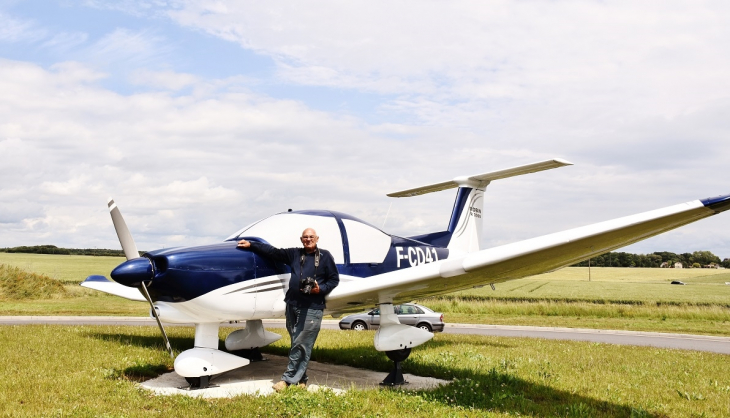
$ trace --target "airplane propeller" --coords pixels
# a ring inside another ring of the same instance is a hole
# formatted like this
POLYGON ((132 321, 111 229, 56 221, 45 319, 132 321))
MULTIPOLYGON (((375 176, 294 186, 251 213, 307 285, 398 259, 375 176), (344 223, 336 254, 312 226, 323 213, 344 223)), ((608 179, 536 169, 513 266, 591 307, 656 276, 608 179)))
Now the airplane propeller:
MULTIPOLYGON (((139 252, 133 238, 119 209, 113 199, 109 197, 108 206, 115 229, 123 251, 128 261, 134 259, 140 258, 139 252)), ((150 305, 151 311, 155 319, 162 334, 166 349, 174 360, 174 354, 168 337, 161 322, 148 291, 148 285, 145 280, 141 280, 138 288, 150 305)), ((150 261, 150 266, 152 266, 152 274, 147 282, 151 282, 151 278, 154 277, 154 267, 150 261)))

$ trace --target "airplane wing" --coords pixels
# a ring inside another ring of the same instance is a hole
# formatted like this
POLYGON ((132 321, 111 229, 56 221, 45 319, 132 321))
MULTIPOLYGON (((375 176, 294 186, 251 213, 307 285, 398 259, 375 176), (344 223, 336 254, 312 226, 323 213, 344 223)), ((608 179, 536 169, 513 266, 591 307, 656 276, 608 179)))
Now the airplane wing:
POLYGON ((730 195, 703 199, 560 232, 467 254, 460 257, 398 270, 360 280, 343 282, 327 296, 328 311, 345 312, 359 309, 363 306, 386 302, 400 303, 431 296, 449 293, 491 283, 497 283, 556 270, 679 227, 730 209, 730 195))
POLYGON ((81 286, 128 299, 131 300, 145 302, 147 301, 139 290, 135 288, 122 285, 116 282, 108 280, 106 277, 98 275, 91 275, 81 283, 81 286))

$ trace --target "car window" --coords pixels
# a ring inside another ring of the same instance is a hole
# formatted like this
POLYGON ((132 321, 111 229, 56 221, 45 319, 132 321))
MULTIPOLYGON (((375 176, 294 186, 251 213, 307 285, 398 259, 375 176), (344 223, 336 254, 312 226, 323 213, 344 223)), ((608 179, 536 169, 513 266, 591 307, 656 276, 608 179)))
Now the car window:
POLYGON ((369 314, 374 315, 379 315, 379 308, 377 309, 373 309, 373 310, 369 312, 369 314))
POLYGON ((412 313, 417 314, 424 314, 423 310, 419 307, 417 306, 412 306, 414 312, 412 313))
POLYGON ((401 308, 401 313, 403 314, 410 315, 415 314, 417 313, 414 306, 410 305, 402 305, 401 308))

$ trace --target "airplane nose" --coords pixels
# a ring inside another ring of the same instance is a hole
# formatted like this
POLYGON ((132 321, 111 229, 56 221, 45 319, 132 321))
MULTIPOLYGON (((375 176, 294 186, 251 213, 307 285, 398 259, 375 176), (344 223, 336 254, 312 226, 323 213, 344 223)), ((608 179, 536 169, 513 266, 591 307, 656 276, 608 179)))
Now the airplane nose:
POLYGON ((135 287, 139 287, 142 281, 147 281, 153 279, 153 270, 151 260, 145 257, 142 257, 129 260, 116 267, 111 273, 112 279, 117 282, 126 286, 135 287))

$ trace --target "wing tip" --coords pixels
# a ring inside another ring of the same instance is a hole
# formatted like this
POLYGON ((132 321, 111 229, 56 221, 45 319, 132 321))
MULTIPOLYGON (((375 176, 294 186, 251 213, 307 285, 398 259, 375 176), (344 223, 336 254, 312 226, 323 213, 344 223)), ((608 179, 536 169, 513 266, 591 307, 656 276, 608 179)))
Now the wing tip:
POLYGON ((111 281, 104 276, 100 275, 90 275, 81 283, 98 282, 109 282, 111 281))
POLYGON ((716 213, 723 212, 730 209, 730 194, 724 195, 702 199, 700 200, 704 206, 712 210, 716 213))

